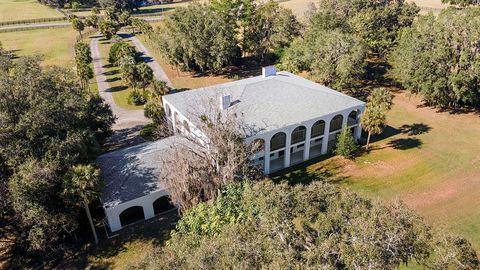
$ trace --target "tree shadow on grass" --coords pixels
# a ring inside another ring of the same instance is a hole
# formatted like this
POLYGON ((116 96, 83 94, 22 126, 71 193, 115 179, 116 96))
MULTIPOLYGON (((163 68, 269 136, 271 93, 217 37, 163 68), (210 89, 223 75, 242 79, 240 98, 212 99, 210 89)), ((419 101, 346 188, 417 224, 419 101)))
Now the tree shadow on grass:
POLYGON ((388 143, 388 146, 392 147, 395 149, 402 150, 406 150, 414 148, 420 148, 422 144, 422 142, 420 139, 416 138, 403 138, 399 139, 393 140, 388 143))
POLYGON ((121 80, 121 78, 117 77, 112 77, 114 78, 109 78, 104 81, 111 83, 109 82, 115 82, 121 80))
POLYGON ((107 76, 111 76, 116 75, 120 72, 116 69, 114 70, 112 70, 104 72, 103 76, 104 75, 107 76))
POLYGON ((413 123, 415 124, 405 125, 401 126, 400 129, 401 133, 406 134, 410 136, 418 135, 422 134, 427 133, 432 129, 429 125, 422 123, 413 123))
POLYGON ((119 85, 121 86, 116 86, 110 87, 110 88, 105 91, 107 92, 117 92, 122 91, 128 89, 128 87, 127 86, 119 85))

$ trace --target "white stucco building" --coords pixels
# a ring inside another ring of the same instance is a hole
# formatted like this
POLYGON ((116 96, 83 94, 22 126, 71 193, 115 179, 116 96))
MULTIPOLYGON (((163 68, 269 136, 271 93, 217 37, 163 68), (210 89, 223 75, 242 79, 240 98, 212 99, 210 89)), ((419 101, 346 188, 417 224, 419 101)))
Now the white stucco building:
POLYGON ((269 174, 325 154, 332 150, 336 143, 336 139, 343 127, 351 128, 356 139, 361 137, 360 116, 365 108, 365 103, 324 86, 287 72, 276 72, 274 67, 263 68, 261 76, 194 90, 186 91, 164 96, 163 101, 166 114, 177 135, 166 139, 129 148, 106 154, 100 157, 97 162, 102 169, 107 185, 102 197, 102 201, 111 231, 116 231, 131 221, 127 216, 133 216, 139 219, 148 219, 161 211, 169 209, 166 188, 161 185, 159 180, 162 176, 162 159, 169 158, 169 149, 185 140, 182 135, 193 133, 198 137, 202 137, 200 116, 211 110, 215 105, 220 113, 232 113, 248 128, 242 130, 247 144, 259 139, 264 148, 251 158, 255 164, 262 167, 265 173, 269 174))

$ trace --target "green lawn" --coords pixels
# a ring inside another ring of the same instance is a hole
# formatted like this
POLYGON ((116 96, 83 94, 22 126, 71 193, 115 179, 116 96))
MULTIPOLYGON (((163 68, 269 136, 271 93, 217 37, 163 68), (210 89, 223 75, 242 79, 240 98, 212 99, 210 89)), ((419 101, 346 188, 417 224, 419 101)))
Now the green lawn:
POLYGON ((70 28, 57 28, 53 29, 41 29, 26 31, 0 33, 0 40, 6 50, 13 50, 16 56, 30 55, 35 54, 42 55, 44 59, 44 65, 57 65, 70 67, 75 63, 73 62, 74 54, 73 47, 75 43, 76 32, 70 28))
POLYGON ((354 161, 347 161, 340 158, 328 158, 297 167, 284 175, 275 176, 277 180, 287 179, 293 182, 307 182, 325 178, 375 199, 389 200, 400 199, 417 211, 432 225, 444 225, 469 239, 480 252, 480 203, 478 192, 480 188, 480 144, 478 140, 480 132, 480 123, 478 115, 468 114, 453 115, 445 112, 437 112, 433 109, 422 107, 419 99, 401 94, 395 98, 395 105, 387 118, 389 126, 382 138, 373 144, 370 153, 362 155, 354 161))
POLYGON ((118 67, 113 66, 109 64, 108 60, 108 56, 109 50, 112 44, 110 41, 101 41, 99 44, 100 51, 105 74, 109 83, 110 88, 115 102, 118 106, 127 109, 143 109, 143 105, 140 106, 128 104, 127 100, 129 95, 133 90, 125 85, 121 79, 121 75, 118 67))
POLYGON ((63 17, 63 14, 54 9, 38 3, 38 1, 34 0, 0 0, 0 22, 20 20, 34 19, 45 18, 50 18, 63 17))

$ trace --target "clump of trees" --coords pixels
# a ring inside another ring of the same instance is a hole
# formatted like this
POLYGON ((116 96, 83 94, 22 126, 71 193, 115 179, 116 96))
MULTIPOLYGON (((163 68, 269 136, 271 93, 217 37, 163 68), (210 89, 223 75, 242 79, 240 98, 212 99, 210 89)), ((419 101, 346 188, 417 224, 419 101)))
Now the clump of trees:
POLYGON ((446 4, 457 5, 463 7, 472 6, 476 6, 480 5, 480 1, 476 0, 442 0, 441 2, 446 4))
POLYGON ((347 90, 355 85, 365 74, 365 63, 367 56, 367 47, 362 39, 354 34, 342 32, 340 29, 326 30, 311 26, 303 38, 295 40, 285 52, 281 60, 281 66, 287 70, 298 73, 303 71, 307 71, 312 79, 318 82, 332 87, 338 90, 347 90))
MULTIPOLYGON (((91 163, 100 152, 100 146, 110 135, 114 118, 110 109, 98 95, 93 95, 80 86, 74 73, 67 69, 56 67, 42 68, 39 59, 30 57, 23 57, 10 65, 5 72, 0 72, 0 147, 0 173, 1 187, 5 188, 0 199, 5 208, 1 216, 2 223, 11 225, 15 228, 17 249, 21 255, 38 256, 45 260, 50 260, 63 251, 67 243, 72 240, 79 221, 80 208, 78 200, 66 195, 65 190, 69 190, 69 173, 72 166, 91 163)), ((85 187, 85 192, 89 192, 89 188, 85 187)))
POLYGON ((461 106, 480 106, 480 45, 478 41, 480 34, 480 12, 475 9, 466 9, 462 10, 448 9, 441 12, 438 17, 431 15, 422 17, 402 33, 399 43, 393 52, 390 59, 393 66, 391 75, 406 88, 422 96, 427 104, 444 108, 457 108, 461 106))
POLYGON ((449 268, 473 269, 478 268, 479 262, 474 249, 468 241, 457 236, 434 231, 418 216, 401 203, 384 204, 366 199, 333 185, 318 181, 305 186, 301 185, 275 184, 270 181, 229 185, 214 202, 207 204, 203 203, 185 213, 168 243, 163 249, 147 257, 139 268, 158 269, 194 269, 200 265, 205 269, 233 269, 237 268, 254 269, 260 268, 271 269, 394 269, 403 264, 415 262, 428 269, 445 269, 449 268))
POLYGON ((291 39, 299 34, 299 24, 292 12, 280 7, 275 1, 268 1, 264 3, 255 3, 251 1, 238 1, 216 0, 209 4, 193 4, 183 8, 177 8, 164 22, 158 30, 155 38, 153 38, 162 54, 166 56, 167 60, 172 64, 184 70, 201 72, 210 71, 217 71, 223 67, 234 64, 239 61, 242 55, 255 57, 261 61, 265 60, 269 54, 281 50, 289 43, 291 39))
POLYGON ((309 11, 307 28, 303 36, 294 41, 286 51, 280 61, 282 67, 293 72, 307 72, 313 80, 339 90, 346 90, 354 88, 358 82, 366 73, 366 61, 368 57, 374 54, 382 56, 386 54, 397 41, 397 37, 400 30, 411 25, 420 10, 413 4, 391 0, 386 1, 342 0, 321 0, 314 10, 309 11))

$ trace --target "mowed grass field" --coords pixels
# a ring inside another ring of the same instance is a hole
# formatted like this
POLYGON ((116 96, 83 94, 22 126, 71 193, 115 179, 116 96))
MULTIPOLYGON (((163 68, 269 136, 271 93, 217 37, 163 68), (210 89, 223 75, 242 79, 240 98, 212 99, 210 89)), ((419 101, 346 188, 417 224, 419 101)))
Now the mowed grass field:
POLYGON ((422 215, 433 226, 445 226, 469 239, 480 252, 480 202, 478 193, 480 189, 480 116, 476 114, 452 114, 445 112, 439 112, 431 108, 423 107, 419 99, 400 92, 395 99, 395 104, 388 116, 388 127, 380 139, 372 144, 370 153, 362 155, 354 161, 349 161, 336 157, 310 163, 293 169, 284 175, 276 176, 277 179, 287 179, 294 182, 307 182, 324 178, 347 187, 371 198, 389 201, 399 199, 422 215))
POLYGON ((41 4, 36 0, 0 0, 0 22, 20 20, 34 19, 45 18, 49 18, 64 17, 61 13, 54 9, 41 4))
POLYGON ((75 43, 75 39, 77 34, 74 30, 69 27, 67 28, 41 29, 25 31, 12 32, 4 33, 0 33, 0 40, 6 50, 14 51, 15 56, 32 55, 34 54, 43 56, 44 61, 44 65, 74 66, 74 51, 73 47, 75 43))

